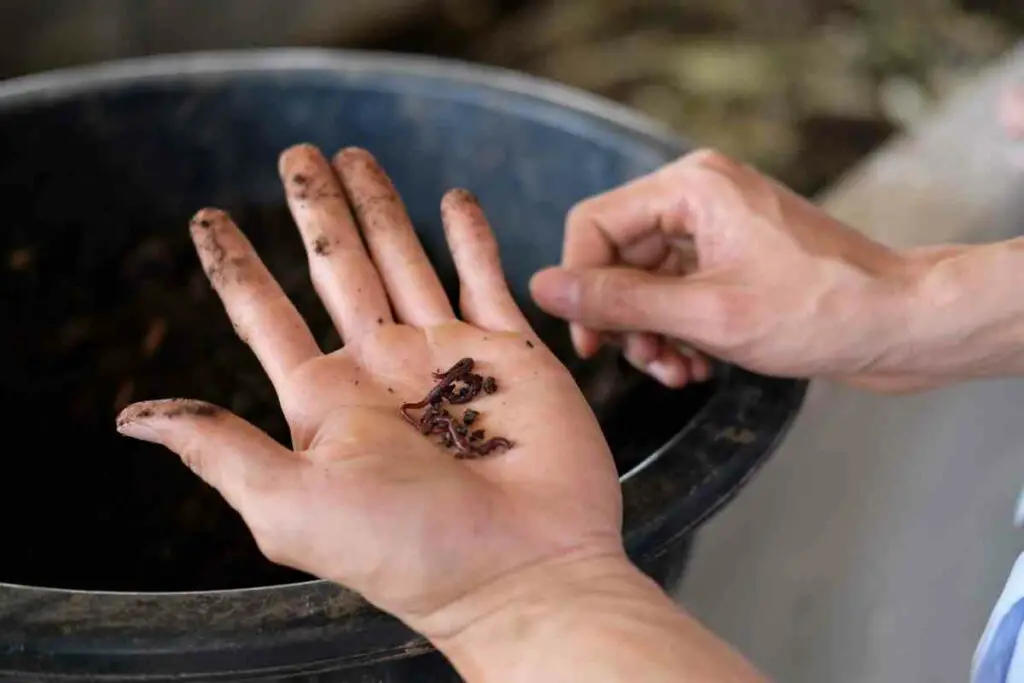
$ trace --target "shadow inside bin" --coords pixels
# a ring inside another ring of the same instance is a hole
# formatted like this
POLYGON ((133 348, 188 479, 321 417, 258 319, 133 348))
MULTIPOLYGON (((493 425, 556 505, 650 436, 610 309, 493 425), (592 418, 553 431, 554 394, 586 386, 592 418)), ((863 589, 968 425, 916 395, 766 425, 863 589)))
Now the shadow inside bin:
MULTIPOLYGON (((252 353, 238 338, 200 268, 185 223, 148 227, 131 232, 134 238, 90 244, 88 232, 67 233, 64 238, 27 242, 8 250, 6 267, 0 274, 4 321, 10 331, 0 342, 4 371, 0 392, 5 410, 9 456, 1 486, 0 512, 21 522, 7 535, 0 581, 55 587, 101 590, 206 590, 280 584, 309 578, 265 560, 236 513, 220 497, 159 446, 120 437, 114 430, 113 417, 128 401, 180 396, 199 398, 227 407, 288 445, 290 436, 272 388, 252 353)), ((609 439, 620 473, 628 472, 670 438, 696 412, 713 389, 709 386, 671 392, 627 366, 612 350, 584 363, 568 352, 564 322, 537 317, 540 337, 554 341, 582 387, 609 439)), ((341 344, 310 283, 304 250, 285 205, 236 209, 231 212, 310 325, 325 351, 341 344)), ((426 238, 450 294, 458 287, 448 253, 426 238)))

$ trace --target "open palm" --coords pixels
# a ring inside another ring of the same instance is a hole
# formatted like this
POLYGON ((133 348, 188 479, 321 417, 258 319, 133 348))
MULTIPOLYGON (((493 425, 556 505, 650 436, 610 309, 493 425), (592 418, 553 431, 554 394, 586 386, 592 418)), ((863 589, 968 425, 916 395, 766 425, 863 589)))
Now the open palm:
POLYGON ((493 235, 474 197, 461 189, 447 193, 441 208, 448 241, 459 273, 461 320, 456 317, 393 186, 367 151, 346 149, 330 163, 313 147, 301 145, 282 154, 280 168, 288 200, 307 249, 313 283, 346 344, 340 351, 323 355, 299 314, 226 212, 204 208, 191 222, 191 232, 205 270, 241 338, 251 347, 272 381, 292 432, 292 451, 235 415, 200 401, 175 399, 134 404, 117 418, 121 433, 164 444, 225 497, 244 519, 263 552, 273 560, 349 586, 380 607, 421 628, 431 616, 467 594, 524 567, 577 555, 621 553, 619 489, 614 465, 598 424, 567 370, 535 336, 507 290, 493 235), (400 405, 420 401, 438 381, 431 375, 468 357, 475 360, 474 372, 496 378, 497 391, 480 393, 469 405, 445 406, 458 418, 467 407, 480 413, 472 427, 513 444, 477 458, 458 458, 441 443, 444 434, 424 434, 401 416, 400 405))

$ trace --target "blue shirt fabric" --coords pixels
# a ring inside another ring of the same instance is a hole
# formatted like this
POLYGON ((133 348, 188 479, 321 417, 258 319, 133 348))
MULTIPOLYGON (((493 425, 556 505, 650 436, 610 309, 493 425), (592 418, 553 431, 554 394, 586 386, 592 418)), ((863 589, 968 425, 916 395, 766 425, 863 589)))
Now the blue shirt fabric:
MULTIPOLYGON (((974 656, 971 679, 972 683, 1024 683, 1024 614, 1024 552, 1018 558, 1002 593, 992 613, 974 656)), ((1015 520, 1018 526, 1024 526, 1024 491, 1022 491, 1018 504, 1015 520)))

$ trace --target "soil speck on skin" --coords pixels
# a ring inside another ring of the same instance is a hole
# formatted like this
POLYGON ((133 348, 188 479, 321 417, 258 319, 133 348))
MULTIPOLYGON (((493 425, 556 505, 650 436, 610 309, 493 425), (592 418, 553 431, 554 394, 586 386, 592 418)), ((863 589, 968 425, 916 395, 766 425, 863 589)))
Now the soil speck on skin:
POLYGON ((163 416, 169 418, 174 418, 186 415, 200 417, 210 417, 218 415, 221 411, 219 407, 206 402, 190 399, 172 399, 167 405, 167 409, 159 411, 163 416))
POLYGON ((321 256, 327 255, 330 251, 330 246, 328 238, 324 235, 320 235, 314 240, 313 247, 314 253, 321 256))
MULTIPOLYGON (((227 252, 222 244, 217 230, 207 230, 201 237, 195 238, 196 246, 206 257, 207 262, 203 270, 211 284, 216 288, 225 282, 227 266, 233 261, 227 257, 227 252)), ((205 219, 198 221, 203 228, 208 227, 212 224, 205 219)))
POLYGON ((391 394, 395 393, 393 389, 394 388, 388 387, 387 389, 388 393, 392 393, 391 394))
POLYGON ((218 415, 223 411, 220 407, 206 402, 192 399, 172 399, 156 402, 156 404, 146 407, 130 415, 118 420, 118 427, 136 420, 158 417, 174 419, 181 416, 212 417, 218 415))
POLYGON ((300 185, 305 185, 307 182, 307 177, 300 173, 293 174, 292 180, 295 184, 300 185))
POLYGON ((526 346, 532 349, 533 348, 535 348, 535 346, 533 342, 529 340, 526 340, 526 346))
POLYGON ((383 321, 384 322, 382 317, 378 317, 377 322, 378 325, 383 325, 383 321))

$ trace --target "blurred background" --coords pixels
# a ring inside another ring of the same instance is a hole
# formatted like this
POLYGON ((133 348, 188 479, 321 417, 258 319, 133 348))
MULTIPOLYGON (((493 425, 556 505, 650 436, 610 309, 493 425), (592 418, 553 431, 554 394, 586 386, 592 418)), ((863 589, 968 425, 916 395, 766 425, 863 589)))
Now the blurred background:
POLYGON ((1024 3, 1019 0, 345 0, 0 0, 0 76, 6 77, 64 66, 155 53, 270 46, 353 47, 443 55, 519 69, 598 93, 634 107, 673 126, 690 139, 718 147, 776 175, 802 193, 815 193, 897 130, 925 115, 933 102, 970 77, 1024 34, 1024 3))
MULTIPOLYGON (((758 166, 806 195, 817 194, 893 135, 912 125, 1024 37, 1024 0, 0 0, 0 78, 133 56, 201 50, 294 46, 368 49, 441 55, 516 69, 604 95, 664 122, 695 143, 711 145, 758 166)), ((931 395, 899 401, 837 394, 802 433, 788 438, 793 447, 702 535, 719 540, 696 548, 692 587, 682 596, 687 605, 779 679, 792 681, 965 680, 971 650, 1020 542, 1000 525, 1010 514, 994 496, 1002 473, 1019 463, 1015 442, 962 465, 956 474, 928 464, 933 452, 970 454, 1000 426, 1020 425, 1017 396, 997 385, 985 404, 974 394, 931 395), (908 433, 923 439, 920 449, 897 448, 908 433), (790 505, 793 489, 806 498, 790 505)), ((903 192, 896 176, 889 176, 890 198, 903 192)))

